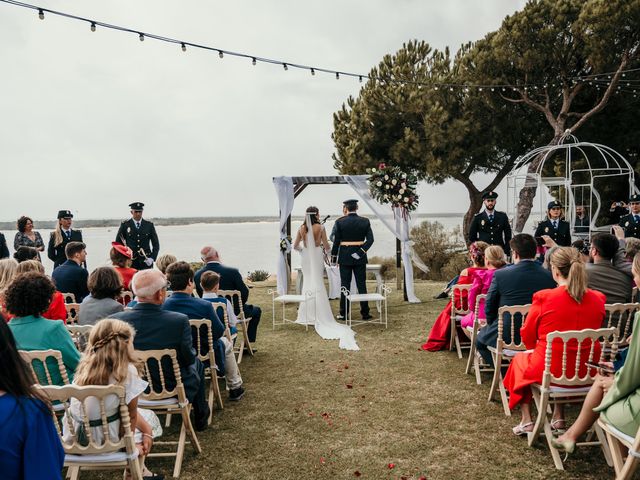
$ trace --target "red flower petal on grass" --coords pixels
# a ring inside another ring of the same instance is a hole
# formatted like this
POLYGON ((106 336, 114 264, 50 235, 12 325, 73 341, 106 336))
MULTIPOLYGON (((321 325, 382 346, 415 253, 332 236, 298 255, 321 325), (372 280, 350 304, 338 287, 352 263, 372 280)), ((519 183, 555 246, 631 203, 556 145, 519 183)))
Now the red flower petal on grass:
POLYGON ((343 368, 346 369, 350 368, 349 367, 349 365, 348 364, 344 364, 343 368))
POLYGON ((396 465, 393 463, 388 463, 388 465, 387 465, 389 469, 391 469, 395 468, 396 465))
POLYGON ((354 472, 354 476, 359 477, 361 476, 361 472, 357 470, 354 472))
POLYGON ((427 477, 423 475, 424 476, 420 476, 418 480, 427 480, 427 477))
POLYGON ((352 389, 353 387, 353 385, 351 384, 346 384, 346 388, 348 389, 352 389))
POLYGON ((324 457, 320 457, 320 464, 324 465, 325 463, 325 459, 324 457))

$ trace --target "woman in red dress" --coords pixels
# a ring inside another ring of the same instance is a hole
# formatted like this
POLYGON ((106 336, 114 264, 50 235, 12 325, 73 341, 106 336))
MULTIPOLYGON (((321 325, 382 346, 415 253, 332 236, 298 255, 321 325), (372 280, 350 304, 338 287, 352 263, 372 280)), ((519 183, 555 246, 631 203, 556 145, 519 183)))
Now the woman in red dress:
MULTIPOLYGON (((450 334, 451 299, 437 318, 429 333, 427 342, 421 346, 421 350, 434 351, 445 350, 449 348, 450 334)), ((461 285, 473 284, 476 270, 486 270, 484 252, 490 246, 486 243, 481 241, 476 241, 471 244, 469 248, 469 254, 472 266, 462 271, 456 284, 461 285)), ((457 292, 454 299, 457 309, 463 305, 466 306, 466 293, 461 296, 457 292)))
POLYGON ((122 278, 122 282, 125 290, 130 290, 130 283, 133 276, 138 270, 131 268, 132 262, 132 251, 129 247, 117 242, 112 242, 112 248, 110 252, 110 258, 115 269, 119 273, 122 278))
MULTIPOLYGON (((578 251, 571 247, 560 247, 550 255, 550 261, 553 278, 558 284, 557 288, 538 291, 533 295, 532 304, 524 324, 521 329, 521 338, 526 347, 534 351, 518 353, 513 359, 504 378, 504 386, 510 392, 509 405, 512 410, 520 403, 521 409, 521 421, 512 431, 517 435, 524 435, 533 429, 530 404, 532 398, 530 384, 541 383, 544 369, 547 334, 554 331, 593 329, 600 329, 605 313, 605 294, 587 288, 587 276, 585 266, 578 251)), ((553 361, 551 368, 555 375, 561 376, 563 343, 559 341, 553 345, 553 361)), ((567 376, 574 376, 577 351, 577 344, 567 343, 567 376)), ((552 427, 556 429, 564 428, 563 410, 559 407, 553 411, 552 427)), ((581 346, 580 359, 588 359, 591 346, 590 342, 583 342, 581 346)), ((594 360, 598 362, 600 353, 600 344, 595 345, 594 360)), ((583 364, 580 368, 580 375, 585 375, 587 367, 583 364)))

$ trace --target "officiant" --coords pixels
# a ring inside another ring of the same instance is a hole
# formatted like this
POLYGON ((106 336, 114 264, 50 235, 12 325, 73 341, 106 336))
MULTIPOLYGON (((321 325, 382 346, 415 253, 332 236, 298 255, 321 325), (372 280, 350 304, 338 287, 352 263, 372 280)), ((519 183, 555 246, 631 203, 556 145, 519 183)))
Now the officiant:
MULTIPOLYGON (((358 201, 354 199, 350 199, 343 202, 346 215, 337 220, 335 226, 334 241, 331 252, 332 260, 337 260, 340 272, 341 286, 349 290, 351 286, 351 280, 353 275, 359 293, 367 294, 366 279, 367 252, 373 244, 374 239, 369 219, 357 215, 358 201)), ((371 319, 368 302, 360 302, 360 309, 363 321, 371 319)), ((340 314, 336 317, 343 320, 346 316, 346 297, 341 293, 340 302, 340 314)))
POLYGON ((133 251, 133 258, 132 267, 138 270, 151 269, 159 253, 159 240, 153 222, 142 219, 144 203, 139 202, 135 202, 128 205, 131 209, 131 218, 122 222, 117 234, 115 241, 126 245, 133 251))

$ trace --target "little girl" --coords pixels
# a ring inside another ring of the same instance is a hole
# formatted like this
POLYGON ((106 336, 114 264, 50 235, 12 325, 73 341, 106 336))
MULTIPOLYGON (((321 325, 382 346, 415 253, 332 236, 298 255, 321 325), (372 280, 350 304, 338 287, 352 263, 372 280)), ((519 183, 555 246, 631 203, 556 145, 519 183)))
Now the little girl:
MULTIPOLYGON (((144 465, 144 459, 149 453, 154 439, 163 433, 159 421, 154 412, 137 408, 138 398, 147 388, 148 383, 140 378, 136 365, 137 361, 133 347, 134 330, 128 323, 114 319, 103 319, 96 323, 91 331, 85 352, 77 368, 73 383, 80 386, 117 384, 125 387, 125 401, 128 407, 132 428, 135 427, 135 441, 139 451, 144 477, 158 480, 163 477, 150 473, 144 465)), ((119 401, 117 395, 105 398, 105 407, 110 437, 119 438, 120 420, 117 416, 119 408, 119 401)), ((69 409, 73 425, 77 433, 82 430, 82 406, 80 401, 73 398, 69 409)), ((90 397, 84 401, 84 408, 88 414, 90 420, 100 420, 100 407, 97 399, 90 397)), ((90 426, 92 441, 100 445, 105 441, 101 426, 90 426)), ((72 439, 72 434, 68 431, 66 419, 64 425, 63 440, 68 441, 72 439)))

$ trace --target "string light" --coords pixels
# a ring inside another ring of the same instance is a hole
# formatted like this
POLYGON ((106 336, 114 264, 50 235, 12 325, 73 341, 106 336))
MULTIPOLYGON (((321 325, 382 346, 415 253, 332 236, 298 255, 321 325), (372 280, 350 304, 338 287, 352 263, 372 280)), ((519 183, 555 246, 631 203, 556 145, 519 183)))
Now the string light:
MULTIPOLYGON (((237 52, 230 51, 201 44, 197 44, 159 35, 148 33, 144 34, 136 30, 117 25, 100 22, 86 18, 21 2, 17 0, 0 0, 3 3, 37 11, 39 19, 44 20, 45 12, 50 14, 88 23, 92 32, 96 31, 97 24, 104 28, 124 32, 137 33, 141 42, 145 40, 145 36, 162 42, 180 44, 182 51, 186 51, 187 42, 191 47, 212 51, 217 51, 220 58, 223 58, 225 53, 235 57, 251 59, 251 63, 255 66, 259 62, 271 64, 281 64, 286 72, 289 66, 299 69, 310 70, 312 77, 317 71, 328 74, 335 74, 335 79, 340 79, 340 75, 356 78, 361 83, 365 77, 369 81, 371 76, 350 72, 339 72, 335 70, 294 63, 237 52)), ((378 78, 377 81, 381 84, 395 84, 423 86, 432 88, 437 92, 439 87, 448 88, 452 92, 459 89, 467 93, 473 88, 480 92, 486 89, 494 92, 498 89, 505 93, 508 88, 517 94, 521 87, 526 95, 532 90, 537 91, 539 87, 546 90, 549 85, 553 88, 562 84, 544 82, 524 84, 517 87, 506 84, 483 85, 445 84, 433 82, 405 81, 401 79, 388 79, 378 78)), ((595 86, 598 91, 603 87, 608 88, 611 83, 614 74, 626 78, 627 73, 640 72, 640 66, 638 68, 584 75, 576 75, 566 79, 567 83, 575 85, 582 83, 587 83, 591 86, 595 86)), ((640 82, 640 80, 632 79, 626 81, 618 87, 616 93, 624 92, 631 93, 632 82, 640 82)))

